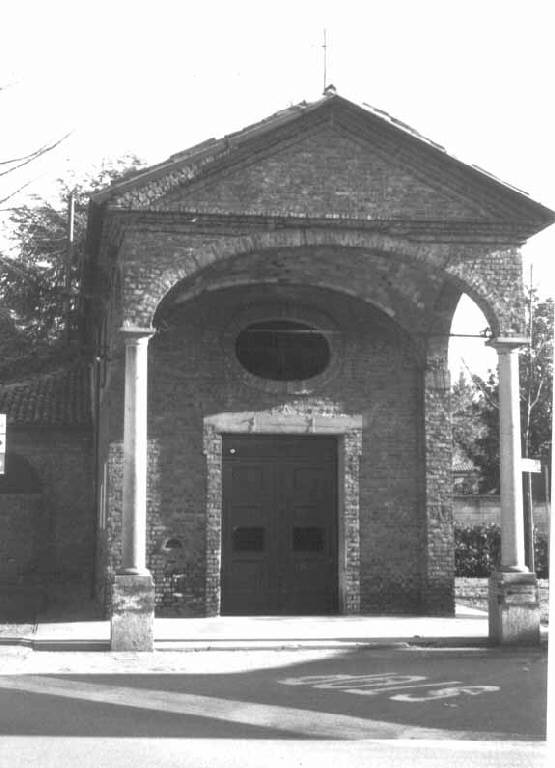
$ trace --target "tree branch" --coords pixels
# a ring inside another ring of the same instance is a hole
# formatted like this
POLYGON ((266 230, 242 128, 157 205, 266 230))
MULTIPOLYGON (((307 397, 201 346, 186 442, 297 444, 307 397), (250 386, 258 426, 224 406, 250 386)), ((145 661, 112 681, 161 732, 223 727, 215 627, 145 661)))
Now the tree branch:
POLYGON ((9 194, 5 197, 0 199, 0 205, 6 202, 16 195, 31 184, 32 180, 27 182, 17 189, 9 194))
POLYGON ((0 255, 0 265, 5 270, 14 274, 18 277, 27 280, 32 279, 30 274, 25 268, 21 267, 18 263, 11 259, 0 255))
POLYGON ((490 397, 480 377, 473 373, 472 372, 466 362, 462 357, 461 362, 469 374, 471 378, 472 383, 479 388, 481 392, 487 402, 495 409, 499 409, 499 405, 490 397))
POLYGON ((0 177, 8 174, 18 169, 27 165, 36 159, 51 151, 55 148, 71 135, 72 131, 71 131, 50 145, 46 145, 30 155, 24 158, 20 158, 21 162, 17 159, 10 161, 3 161, 0 165, 19 163, 12 167, 0 172, 0 177))
POLYGON ((533 401, 529 404, 528 412, 529 414, 537 403, 539 399, 544 381, 543 379, 539 381, 538 389, 536 395, 536 396, 533 401))

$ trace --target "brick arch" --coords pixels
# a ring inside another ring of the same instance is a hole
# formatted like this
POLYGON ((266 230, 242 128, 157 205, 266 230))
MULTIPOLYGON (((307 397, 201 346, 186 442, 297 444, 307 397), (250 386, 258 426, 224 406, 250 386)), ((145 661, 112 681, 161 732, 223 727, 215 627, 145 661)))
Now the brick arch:
MULTIPOLYGON (((503 316, 505 314, 501 307, 494 305, 491 300, 491 295, 486 299, 481 292, 477 291, 475 286, 456 280, 450 283, 457 288, 460 298, 464 293, 469 297, 476 306, 481 310, 489 325, 493 336, 497 336, 502 334, 501 328, 507 327, 507 323, 503 316)), ((454 313, 454 311, 451 316, 451 322, 454 313)))
POLYGON ((298 264, 296 249, 273 249, 269 251, 241 254, 222 264, 222 269, 200 271, 187 281, 176 284, 166 296, 153 319, 153 324, 158 327, 164 311, 164 305, 171 304, 173 295, 180 295, 184 290, 187 301, 192 300, 206 291, 237 289, 247 286, 268 284, 293 285, 308 285, 312 288, 326 290, 356 299, 377 309, 392 321, 411 338, 414 344, 420 345, 426 326, 426 310, 428 305, 412 301, 419 288, 415 281, 416 277, 423 282, 421 273, 407 275, 404 281, 394 276, 389 279, 387 260, 380 254, 372 253, 372 261, 365 264, 366 258, 359 250, 352 249, 351 254, 354 259, 342 280, 338 278, 337 263, 346 252, 328 247, 310 253, 310 263, 298 264), (366 265, 367 270, 364 291, 360 290, 360 277, 366 265), (318 257, 318 274, 312 275, 310 265, 318 257))
POLYGON ((217 242, 199 244, 197 248, 188 250, 185 258, 157 272, 146 270, 141 275, 144 284, 141 291, 135 283, 126 298, 124 289, 124 306, 128 307, 127 315, 124 319, 124 325, 152 326, 157 309, 177 285, 194 276, 214 264, 237 256, 276 249, 288 249, 324 246, 369 251, 417 265, 421 264, 423 269, 444 272, 459 283, 462 291, 468 293, 481 308, 493 327, 500 325, 497 321, 499 302, 492 304, 488 298, 492 285, 486 286, 476 278, 467 281, 472 272, 468 270, 458 273, 448 268, 451 256, 450 245, 446 243, 436 243, 414 242, 377 233, 343 230, 315 229, 291 229, 293 230, 260 232, 240 237, 223 237, 217 242))
POLYGON ((461 292, 467 294, 483 313, 490 326, 493 336, 518 335, 525 332, 525 301, 520 254, 514 249, 492 252, 475 264, 456 263, 447 265, 445 272, 447 280, 461 292))
MULTIPOLYGON (((310 288, 340 293, 343 295, 371 305, 411 337, 412 332, 424 325, 424 314, 419 308, 414 308, 412 320, 417 318, 418 322, 411 323, 407 318, 398 316, 386 302, 381 301, 378 295, 370 296, 343 284, 339 284, 328 279, 324 279, 320 276, 310 281, 310 288)), ((235 275, 232 279, 215 282, 208 281, 213 290, 239 289, 249 286, 275 283, 273 279, 265 279, 252 278, 247 275, 235 275)), ((206 283, 202 283, 187 293, 187 300, 193 300, 204 292, 206 283)), ((153 319, 153 324, 156 328, 159 323, 157 315, 153 319)), ((293 286, 303 283, 292 281, 285 284, 293 286)), ((170 292, 167 297, 171 296, 170 292)))

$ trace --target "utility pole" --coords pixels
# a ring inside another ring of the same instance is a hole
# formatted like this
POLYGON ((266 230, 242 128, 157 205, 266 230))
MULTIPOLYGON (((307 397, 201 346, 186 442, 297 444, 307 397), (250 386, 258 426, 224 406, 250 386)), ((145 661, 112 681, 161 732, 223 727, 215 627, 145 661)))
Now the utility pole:
MULTIPOLYGON (((524 520, 526 563, 531 573, 535 573, 534 533, 533 518, 532 481, 532 473, 529 466, 524 472, 524 520)), ((524 458, 529 458, 529 445, 532 377, 533 323, 533 267, 530 265, 530 282, 528 295, 529 335, 528 374, 526 405, 526 427, 524 445, 524 458)))
POLYGON ((0 413, 0 475, 5 474, 5 466, 6 444, 6 413, 0 413))
POLYGON ((67 243, 66 252, 65 275, 65 336, 66 344, 70 343, 70 337, 71 297, 71 275, 73 263, 74 249, 75 200, 75 196, 74 191, 70 191, 68 199, 67 224, 67 243))

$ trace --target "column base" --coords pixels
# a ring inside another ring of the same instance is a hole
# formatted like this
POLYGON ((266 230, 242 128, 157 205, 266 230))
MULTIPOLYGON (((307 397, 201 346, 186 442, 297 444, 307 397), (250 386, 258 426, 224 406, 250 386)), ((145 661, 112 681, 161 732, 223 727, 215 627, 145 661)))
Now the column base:
POLYGON ((532 645, 538 645, 540 641, 540 614, 539 595, 537 579, 534 573, 505 572, 500 571, 492 574, 489 580, 489 637, 491 642, 497 644, 532 645))
POLYGON ((147 573, 141 575, 117 574, 113 577, 112 586, 111 639, 111 651, 153 651, 154 645, 154 617, 155 593, 154 584, 151 574, 147 573))

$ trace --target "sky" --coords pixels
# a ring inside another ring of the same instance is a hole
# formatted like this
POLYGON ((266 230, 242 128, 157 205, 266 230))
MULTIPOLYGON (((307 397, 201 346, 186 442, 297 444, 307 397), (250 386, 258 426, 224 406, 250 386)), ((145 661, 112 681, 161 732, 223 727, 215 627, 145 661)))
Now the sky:
MULTIPOLYGON (((16 157, 70 132, 70 136, 42 160, 0 179, 0 198, 29 182, 25 190, 2 206, 18 205, 30 194, 51 196, 56 178, 77 179, 126 154, 134 154, 150 165, 207 138, 225 135, 294 103, 319 99, 324 77, 323 29, 327 36, 327 83, 334 83, 340 95, 383 109, 435 140, 460 159, 480 166, 555 210, 554 3, 550 0, 418 0, 316 2, 283 0, 218 2, 97 0, 93 3, 56 1, 6 0, 1 4, 0 61, 0 160, 16 157)), ((525 246, 526 280, 532 263, 534 282, 542 295, 552 295, 555 281, 555 226, 525 246)), ((453 370, 460 368, 462 355, 470 368, 482 373, 495 365, 496 355, 479 340, 452 343, 453 370)), ((475 334, 485 327, 485 319, 467 303, 458 308, 452 331, 475 334)))

